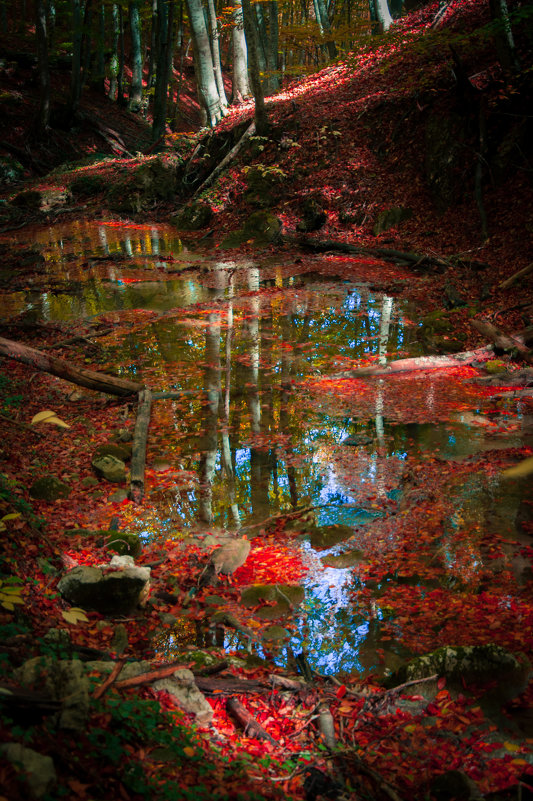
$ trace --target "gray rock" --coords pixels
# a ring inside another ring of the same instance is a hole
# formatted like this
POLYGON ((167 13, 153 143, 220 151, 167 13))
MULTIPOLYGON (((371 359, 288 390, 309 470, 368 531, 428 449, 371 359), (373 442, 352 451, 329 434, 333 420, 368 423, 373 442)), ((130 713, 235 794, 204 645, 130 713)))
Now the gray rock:
POLYGON ((196 201, 187 206, 171 217, 171 223, 181 230, 200 230, 206 227, 210 222, 213 216, 213 211, 210 205, 204 201, 196 201))
POLYGON ((109 442, 101 445, 96 448, 93 455, 93 458, 99 456, 112 456, 124 462, 128 461, 131 457, 132 451, 132 447, 131 443, 121 442, 109 442))
MULTIPOLYGON (((105 615, 115 616, 131 614, 142 601, 147 593, 150 579, 150 568, 130 566, 104 574, 101 568, 79 565, 68 572, 58 583, 58 590, 65 599, 74 606, 97 611, 105 615)), ((130 557, 118 557, 125 560, 130 557)))
POLYGON ((92 464, 93 468, 99 477, 114 483, 123 483, 126 479, 126 469, 125 464, 122 460, 110 455, 97 456, 92 458, 92 464))
POLYGON ((50 502, 63 498, 67 498, 70 494, 71 490, 69 486, 55 476, 45 476, 36 480, 32 485, 29 490, 31 497, 38 500, 42 500, 50 502))
POLYGON ((378 216, 373 229, 373 235, 376 236, 389 229, 394 228, 404 221, 410 219, 413 215, 412 210, 404 207, 395 207, 382 211, 378 216))
POLYGON ((112 493, 108 498, 109 501, 115 503, 121 503, 129 497, 127 490, 121 488, 112 493))
POLYGON ((237 247, 252 239, 255 246, 264 246, 281 242, 281 223, 277 216, 268 211, 256 211, 250 215, 242 230, 231 233, 222 243, 221 247, 226 248, 237 247))
POLYGON ((197 722, 201 725, 207 725, 211 720, 214 713, 212 708, 204 696, 196 686, 193 673, 187 669, 177 669, 171 677, 159 680, 152 684, 153 689, 157 691, 164 690, 173 696, 184 710, 189 713, 194 714, 197 722))
POLYGON ((89 693, 90 685, 88 677, 84 672, 83 663, 78 659, 66 660, 58 660, 52 657, 36 657, 27 661, 19 668, 14 671, 15 681, 24 687, 37 688, 49 696, 53 700, 61 702, 61 709, 54 717, 55 723, 59 728, 71 731, 80 732, 84 730, 89 712, 89 693))
POLYGON ((52 789, 56 782, 57 778, 53 760, 48 756, 43 755, 18 743, 13 742, 0 745, 0 751, 10 763, 20 770, 33 798, 40 799, 52 789))
POLYGON ((142 543, 138 534, 130 532, 115 532, 106 542, 106 548, 120 555, 129 555, 134 558, 139 556, 142 551, 142 543))

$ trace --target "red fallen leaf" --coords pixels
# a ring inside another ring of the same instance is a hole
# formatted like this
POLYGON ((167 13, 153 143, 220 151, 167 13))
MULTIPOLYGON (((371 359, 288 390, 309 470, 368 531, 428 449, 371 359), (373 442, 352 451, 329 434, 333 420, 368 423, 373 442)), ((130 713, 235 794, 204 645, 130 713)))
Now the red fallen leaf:
POLYGON ((430 715, 438 716, 440 711, 438 707, 434 704, 433 703, 429 703, 426 709, 427 713, 430 715))
POLYGON ((347 690, 345 685, 341 685, 337 690, 336 693, 336 697, 340 699, 344 697, 346 694, 347 690))
POLYGON ((446 677, 440 677, 437 684, 439 690, 441 690, 445 687, 446 683, 446 677))

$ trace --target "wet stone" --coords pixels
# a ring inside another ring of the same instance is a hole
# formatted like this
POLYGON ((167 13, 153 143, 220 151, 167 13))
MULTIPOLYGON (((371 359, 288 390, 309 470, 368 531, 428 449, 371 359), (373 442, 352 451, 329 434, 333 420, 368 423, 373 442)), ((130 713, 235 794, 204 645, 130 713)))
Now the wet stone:
POLYGON ((318 527, 311 533, 310 542, 312 547, 316 550, 326 550, 331 548, 338 544, 351 538, 354 534, 354 529, 344 525, 336 524, 331 526, 318 527))
POLYGON ((30 488, 30 494, 32 498, 51 502, 62 498, 66 498, 70 495, 71 489, 67 484, 56 477, 52 476, 44 476, 35 481, 30 488))

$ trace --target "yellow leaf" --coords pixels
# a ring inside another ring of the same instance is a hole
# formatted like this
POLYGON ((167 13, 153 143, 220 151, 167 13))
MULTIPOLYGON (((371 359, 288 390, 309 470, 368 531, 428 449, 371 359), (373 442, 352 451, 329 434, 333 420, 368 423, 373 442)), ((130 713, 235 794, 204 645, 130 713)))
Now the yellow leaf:
POLYGON ((518 744, 507 741, 503 743, 504 747, 507 751, 516 752, 521 750, 521 746, 518 745, 518 744))
POLYGON ((88 619, 83 609, 79 608, 72 607, 71 609, 62 612, 63 618, 69 623, 75 625, 80 622, 88 622, 88 619))
POLYGON ((528 761, 522 758, 516 758, 511 761, 512 766, 513 765, 529 765, 528 761))
POLYGON ((56 414, 56 413, 50 410, 45 410, 36 414, 32 419, 31 424, 44 423, 54 424, 60 427, 66 428, 70 428, 70 426, 60 419, 56 414))
POLYGON ((2 521, 10 520, 19 518, 22 515, 19 513, 11 513, 6 515, 1 518, 2 521))
POLYGON ((527 476, 533 473, 533 457, 529 457, 516 465, 502 472, 502 476, 505 478, 519 478, 527 476))
POLYGON ((183 750, 186 756, 191 757, 193 757, 194 756, 196 752, 195 751, 192 747, 188 746, 185 746, 183 750))
POLYGON ((410 733, 415 732, 417 728, 416 725, 410 724, 404 727, 404 729, 405 731, 410 733))

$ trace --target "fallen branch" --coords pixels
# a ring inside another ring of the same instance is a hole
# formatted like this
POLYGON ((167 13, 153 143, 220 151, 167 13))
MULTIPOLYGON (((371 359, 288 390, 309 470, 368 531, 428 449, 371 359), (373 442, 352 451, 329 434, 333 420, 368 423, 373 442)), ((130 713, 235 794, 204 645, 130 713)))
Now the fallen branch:
POLYGON ((136 422, 134 432, 130 478, 130 487, 129 498, 139 505, 144 495, 144 478, 148 429, 150 421, 151 401, 152 397, 149 389, 144 389, 139 392, 136 422))
POLYGON ((195 191, 190 199, 193 200, 202 192, 213 183, 218 176, 235 157, 238 153, 244 144, 255 132, 255 122, 253 122, 245 131, 237 143, 227 154, 217 166, 195 191))
POLYGON ((533 271, 533 261, 530 264, 515 273, 505 280, 500 283, 499 286, 500 289, 506 289, 513 285, 516 281, 533 271))
POLYGON ((14 341, 0 337, 0 354, 26 364, 80 386, 118 396, 128 396, 138 393, 143 389, 141 384, 117 377, 83 368, 76 367, 61 359, 51 356, 46 353, 14 341))
POLYGON ((92 695, 93 699, 97 700, 102 697, 109 687, 113 684, 120 673, 126 661, 125 659, 120 659, 122 660, 117 661, 108 677, 106 679, 100 686, 95 689, 92 695))
POLYGON ((451 356, 423 356, 397 360, 388 364, 362 368, 357 369, 333 375, 329 377, 334 379, 345 378, 356 378, 370 376, 380 376, 395 373, 423 370, 434 370, 448 368, 460 367, 482 361, 491 355, 493 346, 487 346, 473 351, 462 352, 451 356))
POLYGON ((173 675, 177 670, 184 669, 190 669, 194 663, 171 663, 154 669, 148 672, 131 677, 115 683, 116 689, 121 689, 148 684, 173 675))
POLYGON ((356 246, 349 243, 332 240, 312 240, 298 236, 292 243, 300 247, 319 252, 336 251, 356 255, 372 256, 396 263, 404 262, 413 266, 419 267, 425 264, 447 269, 451 263, 442 257, 430 254, 423 254, 407 251, 400 251, 388 248, 356 246))
POLYGON ((516 336, 506 333, 499 329, 491 323, 479 320, 472 320, 471 324, 478 332, 492 341, 496 349, 506 352, 516 351, 524 361, 533 364, 533 352, 519 340, 516 336))
POLYGON ((37 430, 35 427, 16 420, 0 413, 0 418, 11 425, 13 425, 29 432, 41 438, 46 435, 42 432, 37 430))
POLYGON ((230 676, 222 678, 215 678, 207 676, 200 676, 195 674, 195 682, 198 688, 204 693, 221 695, 225 694, 229 695, 238 694, 251 694, 266 693, 270 689, 269 685, 259 681, 239 678, 234 676, 230 676))
POLYGON ((231 717, 243 728, 245 735, 260 739, 266 740, 272 744, 278 745, 278 743, 264 728, 244 707, 236 698, 229 698, 226 703, 226 710, 231 717))

